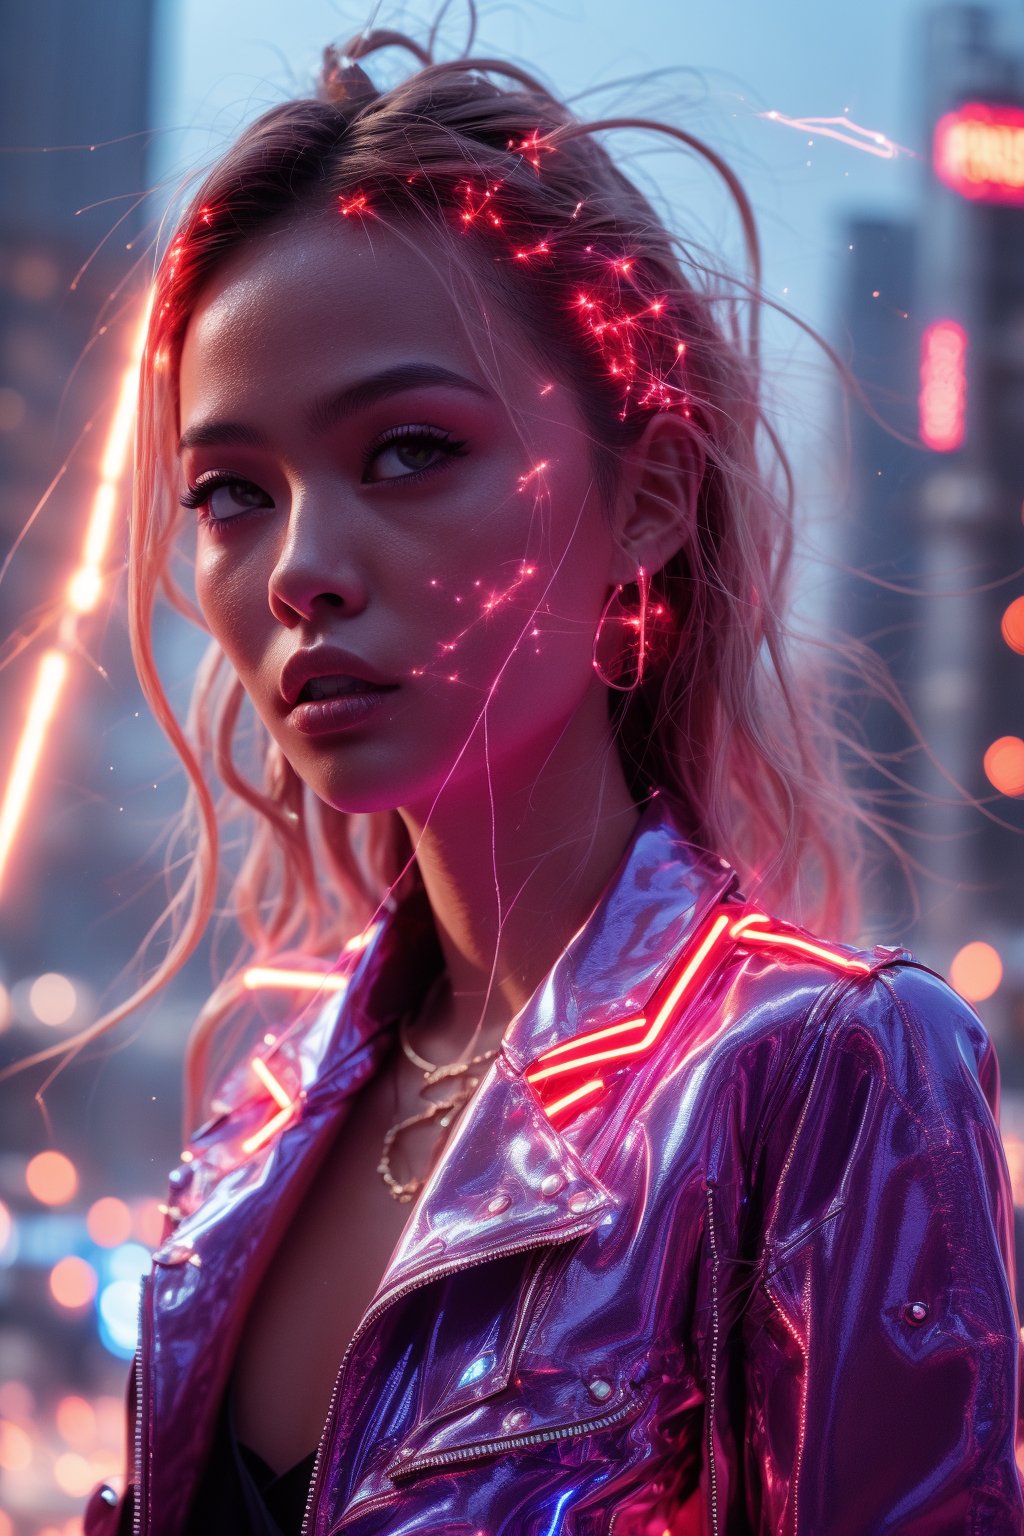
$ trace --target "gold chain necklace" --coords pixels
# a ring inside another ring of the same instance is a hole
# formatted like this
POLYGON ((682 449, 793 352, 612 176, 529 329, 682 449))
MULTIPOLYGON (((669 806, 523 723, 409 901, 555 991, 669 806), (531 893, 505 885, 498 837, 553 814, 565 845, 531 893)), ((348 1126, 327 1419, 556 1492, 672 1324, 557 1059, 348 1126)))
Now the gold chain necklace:
MULTIPOLYGON (((378 1169, 392 1197, 401 1203, 412 1202, 424 1186, 426 1179, 414 1178, 403 1183, 395 1179, 390 1170, 390 1154, 398 1138, 412 1126, 430 1121, 440 1116, 439 1124, 447 1132, 480 1083, 482 1074, 474 1074, 450 1097, 429 1103, 424 1111, 406 1118, 389 1129, 385 1136, 378 1169)), ((403 1052, 408 1060, 423 1072, 423 1083, 419 1090, 420 1095, 438 1083, 466 1075, 472 1067, 488 1064, 498 1053, 499 1046, 463 1062, 437 1064, 427 1061, 414 1050, 408 1038, 408 1029, 417 1014, 425 1013, 427 1003, 431 1002, 442 977, 438 977, 420 1008, 405 1013, 398 1021, 398 1036, 403 1052)), ((442 1136, 435 1145, 435 1151, 442 1140, 442 1136)))

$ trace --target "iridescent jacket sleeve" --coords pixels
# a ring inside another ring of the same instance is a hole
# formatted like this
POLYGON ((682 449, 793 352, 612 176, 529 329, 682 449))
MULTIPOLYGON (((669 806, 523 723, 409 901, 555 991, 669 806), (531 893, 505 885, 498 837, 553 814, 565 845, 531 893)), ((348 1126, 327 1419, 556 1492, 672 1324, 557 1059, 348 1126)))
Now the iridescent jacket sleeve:
POLYGON ((736 1186, 765 1191, 751 1285, 733 1319, 739 1369, 724 1411, 742 1419, 722 1431, 744 1468, 732 1492, 746 1504, 745 1524, 764 1536, 876 1536, 893 1531, 905 1536, 1019 1536, 1024 1529, 1024 1493, 1015 1453, 1020 1447, 1021 1338, 1016 1310, 1012 1195, 998 1126, 999 1072, 993 1045, 974 1011, 935 973, 913 962, 887 967, 843 997, 814 1039, 804 1042, 780 1100, 770 1109, 757 1151, 756 1184, 736 1186))

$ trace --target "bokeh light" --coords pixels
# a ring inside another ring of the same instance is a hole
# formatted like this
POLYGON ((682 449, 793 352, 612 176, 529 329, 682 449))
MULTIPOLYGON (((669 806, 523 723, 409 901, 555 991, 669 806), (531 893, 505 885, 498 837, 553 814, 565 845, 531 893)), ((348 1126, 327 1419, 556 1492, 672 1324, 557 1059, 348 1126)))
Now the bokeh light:
POLYGON ((140 1301, 140 1284, 123 1278, 105 1285, 100 1293, 98 1306, 101 1340, 109 1352, 121 1358, 129 1358, 134 1354, 138 1335, 138 1316, 140 1301))
POLYGON ((954 957, 949 970, 949 980, 957 992, 968 1002, 982 1001, 994 995, 1002 979, 1003 967, 999 954, 993 946, 983 941, 976 941, 963 946, 954 957))
POLYGON ((84 1451, 91 1448, 97 1437, 97 1415, 93 1404, 81 1396, 70 1394, 61 1398, 57 1405, 55 1416, 57 1428, 63 1439, 73 1448, 84 1451))
POLYGON ((112 1248, 129 1240, 132 1229, 132 1218, 127 1203, 115 1197, 107 1196, 96 1200, 89 1208, 86 1218, 87 1229, 90 1237, 99 1247, 112 1248))
POLYGON ((148 1198, 135 1202, 132 1206, 132 1233, 150 1249, 157 1247, 161 1241, 164 1227, 164 1216, 160 1209, 160 1201, 154 1198, 148 1198))
POLYGON ((8 1206, 0 1199, 0 1255, 5 1250, 13 1235, 14 1224, 12 1215, 8 1206))
POLYGON ((1024 594, 1013 600, 1004 611, 1001 623, 1002 636, 1008 646, 1016 652, 1024 654, 1024 594))
POLYGON ((87 1458, 75 1451, 69 1451, 59 1454, 55 1459, 53 1469, 54 1480, 61 1491, 71 1497, 82 1498, 90 1492, 96 1481, 92 1464, 87 1458))
POLYGON ((98 1282, 96 1271, 85 1259, 74 1255, 68 1255, 57 1262, 50 1271, 49 1286, 52 1297, 60 1306, 73 1310, 87 1306, 95 1296, 98 1282))
POLYGON ((109 1256, 108 1269, 111 1278, 117 1280, 127 1280, 137 1286, 138 1280, 151 1269, 151 1254, 149 1249, 138 1243, 130 1242, 118 1246, 109 1256))
POLYGON ((50 1149, 36 1154, 28 1163, 25 1174, 27 1187, 30 1193, 43 1204, 56 1205, 64 1204, 73 1198, 78 1188, 78 1176, 74 1165, 68 1157, 58 1151, 50 1149))
POLYGON ((7 1419, 0 1419, 0 1469, 9 1472, 25 1471, 30 1466, 32 1459, 32 1444, 30 1435, 19 1425, 7 1419))
POLYGON ((984 756, 984 770, 990 782, 999 792, 1008 796, 1024 796, 1024 739, 1008 735, 998 739, 990 745, 984 756))
POLYGON ((74 1015, 78 1000, 76 989, 68 977, 55 972, 41 974, 32 984, 28 994, 29 1006, 38 1022, 51 1027, 60 1027, 67 1024, 74 1015))

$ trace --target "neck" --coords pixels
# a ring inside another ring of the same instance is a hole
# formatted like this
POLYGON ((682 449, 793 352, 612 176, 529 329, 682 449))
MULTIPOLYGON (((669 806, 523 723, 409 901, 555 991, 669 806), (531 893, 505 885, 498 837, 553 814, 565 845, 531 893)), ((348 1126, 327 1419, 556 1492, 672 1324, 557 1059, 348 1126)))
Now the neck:
POLYGON ((400 812, 411 838, 445 959, 448 983, 416 1031, 417 1047, 430 1059, 449 1061, 496 1046, 512 1018, 519 1012, 592 911, 622 859, 639 817, 613 741, 608 736, 602 750, 579 753, 566 731, 551 750, 539 775, 527 776, 505 765, 477 778, 465 777, 420 810, 405 807, 400 812))

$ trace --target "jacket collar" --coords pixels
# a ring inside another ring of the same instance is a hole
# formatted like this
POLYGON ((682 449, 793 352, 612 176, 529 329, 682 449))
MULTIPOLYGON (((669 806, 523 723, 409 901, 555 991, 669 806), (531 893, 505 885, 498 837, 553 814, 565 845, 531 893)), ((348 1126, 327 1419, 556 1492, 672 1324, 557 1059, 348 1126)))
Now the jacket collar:
MULTIPOLYGON (((712 906, 739 883, 729 864, 689 842, 667 798, 657 793, 645 806, 619 866, 594 907, 543 981, 506 1030, 501 1049, 463 1114, 416 1203, 377 1294, 392 1294, 432 1272, 440 1273, 508 1251, 562 1240, 597 1225, 617 1200, 586 1165, 586 1150, 601 1121, 599 1112, 559 1131, 551 1124, 523 1073, 540 1054, 576 1035, 633 1017, 645 1006, 712 906)), ((347 1006, 346 1042, 338 1057, 343 1062, 380 1007, 396 1008, 394 967, 409 979, 411 952, 428 968, 427 985, 437 971, 440 953, 425 897, 420 892, 386 920, 353 977, 347 1006)))
MULTIPOLYGON (((618 867, 593 908, 531 998, 507 1026, 500 1054, 517 1074, 540 1054, 580 1033, 627 1017, 645 1004, 711 906, 739 882, 728 862, 702 849, 687 837, 679 815, 665 795, 656 790, 643 808, 618 867)), ((420 888, 388 910, 373 929, 336 1014, 336 1029, 323 1041, 312 1096, 327 1095, 346 1078, 345 1063, 373 1037, 392 1028, 396 1018, 422 998, 444 964, 426 893, 420 888)))

